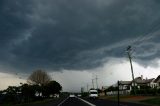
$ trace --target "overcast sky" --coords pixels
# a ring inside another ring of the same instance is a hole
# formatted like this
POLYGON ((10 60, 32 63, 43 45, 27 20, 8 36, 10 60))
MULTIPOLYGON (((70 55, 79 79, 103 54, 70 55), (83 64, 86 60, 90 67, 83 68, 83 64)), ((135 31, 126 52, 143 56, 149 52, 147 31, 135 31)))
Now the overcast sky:
POLYGON ((118 80, 131 80, 131 74, 126 52, 125 51, 128 45, 132 46, 133 65, 135 74, 135 76, 139 76, 142 74, 147 78, 156 77, 160 74, 160 14, 160 0, 83 0, 10 0, 1 0, 0 3, 0 80, 0 89, 4 89, 9 85, 16 85, 20 82, 24 82, 27 77, 36 69, 42 69, 50 73, 53 79, 59 81, 63 86, 64 90, 75 91, 80 90, 80 87, 91 83, 91 79, 98 75, 99 86, 106 86, 114 83, 118 80), (2 82, 7 79, 6 83, 2 82))

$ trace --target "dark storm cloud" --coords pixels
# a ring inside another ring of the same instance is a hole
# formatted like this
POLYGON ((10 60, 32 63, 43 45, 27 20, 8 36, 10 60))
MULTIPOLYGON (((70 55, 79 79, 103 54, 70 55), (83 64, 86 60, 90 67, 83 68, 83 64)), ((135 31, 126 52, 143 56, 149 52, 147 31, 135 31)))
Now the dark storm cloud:
POLYGON ((115 0, 44 0, 32 0, 22 1, 20 0, 10 1, 4 0, 6 1, 1 1, 0 5, 0 42, 1 64, 5 65, 12 68, 19 70, 32 70, 38 68, 44 68, 56 70, 65 69, 87 69, 94 68, 100 66, 104 62, 104 58, 111 57, 123 57, 125 50, 126 46, 133 43, 137 50, 135 54, 142 59, 147 59, 151 60, 157 57, 159 51, 156 50, 159 44, 158 40, 159 36, 157 23, 160 22, 160 15, 159 11, 160 7, 160 3, 156 0, 133 0, 135 1, 123 0, 119 1, 115 0), (140 41, 146 37, 142 36, 140 35, 145 35, 147 32, 146 36, 153 35, 148 39, 140 41), (143 49, 138 49, 143 46, 143 49), (144 46, 146 46, 146 50, 144 46))

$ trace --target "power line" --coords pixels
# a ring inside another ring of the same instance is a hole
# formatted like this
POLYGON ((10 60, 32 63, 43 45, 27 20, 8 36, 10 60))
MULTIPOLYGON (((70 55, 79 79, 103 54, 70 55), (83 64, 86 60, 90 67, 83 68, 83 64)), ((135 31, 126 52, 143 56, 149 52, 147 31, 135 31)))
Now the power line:
POLYGON ((141 33, 138 38, 134 39, 135 40, 130 40, 130 45, 132 45, 136 43, 141 41, 141 42, 148 39, 152 38, 153 35, 155 31, 157 31, 159 28, 160 30, 159 26, 160 28, 160 17, 157 17, 159 18, 155 21, 156 22, 152 24, 150 28, 146 31, 141 33))
POLYGON ((152 24, 150 28, 148 28, 149 30, 145 32, 144 32, 137 38, 133 40, 130 40, 130 45, 132 45, 132 49, 132 53, 130 51, 131 55, 134 51, 135 52, 134 50, 133 52, 133 47, 134 47, 134 49, 135 49, 139 48, 136 46, 133 46, 135 43, 137 44, 135 45, 138 45, 144 41, 146 41, 154 37, 156 34, 158 30, 159 28, 160 30, 160 22, 159 18, 160 20, 160 16, 158 19, 157 17, 157 20, 152 24))

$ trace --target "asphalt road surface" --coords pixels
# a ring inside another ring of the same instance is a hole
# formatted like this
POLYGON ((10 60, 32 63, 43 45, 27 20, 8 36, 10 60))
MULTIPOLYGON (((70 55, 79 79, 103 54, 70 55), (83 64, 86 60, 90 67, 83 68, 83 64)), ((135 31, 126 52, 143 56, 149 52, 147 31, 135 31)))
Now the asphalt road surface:
POLYGON ((69 98, 63 102, 62 102, 57 106, 92 106, 90 105, 89 105, 83 101, 75 97, 71 98, 69 98))
MULTIPOLYGON (((118 106, 118 104, 117 102, 107 100, 99 99, 92 100, 88 99, 83 99, 76 97, 71 97, 73 98, 68 97, 64 99, 61 99, 50 101, 46 103, 36 104, 22 105, 23 106, 118 106)), ((120 105, 119 106, 149 106, 147 105, 137 104, 133 103, 120 102, 120 105)))
MULTIPOLYGON (((91 103, 96 105, 97 106, 118 106, 118 103, 114 101, 105 100, 101 99, 89 100, 91 99, 84 99, 91 103)), ((147 105, 140 104, 130 103, 124 102, 120 102, 119 105, 120 106, 149 106, 147 105)))
MULTIPOLYGON (((105 100, 99 99, 92 100, 88 99, 84 99, 86 100, 79 98, 76 97, 72 98, 68 98, 61 102, 58 106, 118 106, 118 104, 117 102, 105 100)), ((132 103, 120 102, 120 105, 119 106, 148 106, 146 105, 132 103)))

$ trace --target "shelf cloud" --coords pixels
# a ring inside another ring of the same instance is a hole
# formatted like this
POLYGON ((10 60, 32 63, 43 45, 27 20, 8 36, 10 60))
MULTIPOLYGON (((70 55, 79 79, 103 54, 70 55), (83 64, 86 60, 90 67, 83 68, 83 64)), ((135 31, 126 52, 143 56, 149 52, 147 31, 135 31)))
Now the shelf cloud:
POLYGON ((139 64, 146 65, 150 65, 154 59, 159 58, 160 48, 159 50, 160 44, 160 29, 160 12, 159 14, 160 6, 160 2, 157 0, 136 0, 132 1, 128 0, 123 0, 119 1, 115 0, 44 0, 29 0, 25 1, 17 0, 12 1, 6 0, 1 0, 0 4, 0 64, 4 69, 13 70, 11 71, 30 72, 35 69, 39 68, 58 71, 63 69, 68 70, 88 70, 96 68, 101 66, 112 57, 115 58, 122 58, 126 57, 125 50, 128 45, 131 45, 133 48, 133 54, 136 58, 135 59, 139 64))

